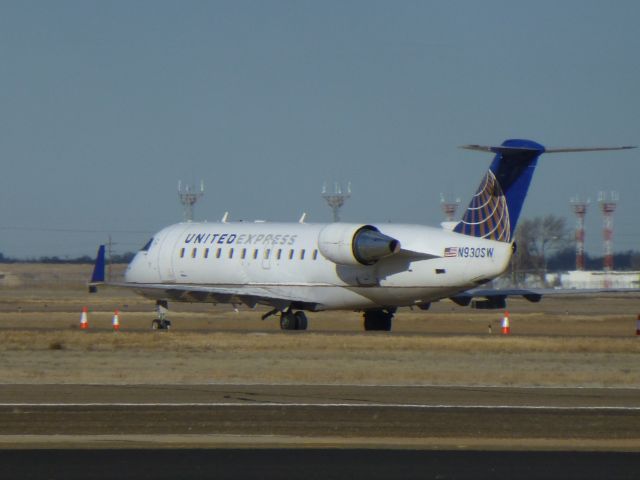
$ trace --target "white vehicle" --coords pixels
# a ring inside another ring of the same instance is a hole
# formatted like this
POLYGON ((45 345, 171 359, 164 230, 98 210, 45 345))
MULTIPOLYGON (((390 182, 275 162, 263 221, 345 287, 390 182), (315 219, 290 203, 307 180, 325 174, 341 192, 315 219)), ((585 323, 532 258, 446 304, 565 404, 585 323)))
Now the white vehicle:
MULTIPOLYGON (((440 228, 419 225, 339 223, 320 224, 259 222, 181 223, 169 226, 157 233, 137 254, 126 270, 125 283, 104 282, 104 246, 100 247, 90 287, 93 292, 101 284, 129 287, 158 303, 158 318, 153 323, 153 328, 168 328, 170 323, 165 316, 169 301, 223 303, 248 306, 267 305, 273 308, 262 317, 279 314, 281 329, 307 329, 306 311, 347 310, 364 312, 364 330, 390 330, 394 313, 398 307, 411 306, 427 309, 432 301, 448 298, 467 306, 474 296, 484 298, 472 304, 477 308, 504 308, 507 295, 521 295, 532 301, 539 301, 541 293, 531 290, 477 290, 481 286, 504 272, 514 251, 514 231, 538 158, 542 153, 605 150, 610 148, 577 148, 548 149, 530 140, 508 140, 498 147, 469 145, 462 148, 496 153, 494 159, 460 222, 440 228)), ((632 148, 615 146, 614 150, 632 148)))

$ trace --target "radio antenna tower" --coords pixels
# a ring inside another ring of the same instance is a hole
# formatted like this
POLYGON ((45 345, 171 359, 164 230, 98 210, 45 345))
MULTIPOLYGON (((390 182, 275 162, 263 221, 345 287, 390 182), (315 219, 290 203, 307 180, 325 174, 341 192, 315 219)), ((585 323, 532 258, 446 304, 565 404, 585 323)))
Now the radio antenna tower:
POLYGON ((341 186, 338 182, 334 182, 334 189, 332 193, 328 192, 326 184, 323 184, 322 192, 322 196, 327 202, 327 203, 332 210, 333 218, 333 222, 340 222, 340 209, 351 195, 351 182, 348 182, 347 187, 347 192, 343 193, 341 186))
MULTIPOLYGON (((613 214, 616 210, 619 199, 618 193, 614 191, 610 192, 600 191, 598 197, 600 208, 603 214, 603 228, 604 250, 604 257, 603 268, 605 272, 610 272, 614 268, 612 243, 613 233, 613 214)), ((609 288, 609 283, 608 279, 605 279, 605 288, 609 288)))
POLYGON ((194 217, 194 206, 197 202, 204 194, 204 182, 200 181, 200 190, 196 191, 195 187, 186 184, 183 190, 182 186, 182 182, 178 181, 178 195, 180 203, 183 205, 183 217, 185 222, 192 222, 194 217))
POLYGON ((585 235, 585 217, 590 200, 589 199, 583 200, 578 196, 576 196, 570 199, 570 204, 576 217, 576 228, 575 232, 576 250, 576 270, 581 271, 585 269, 584 247, 585 235))
POLYGON ((460 202, 460 198, 456 198, 455 200, 451 200, 447 201, 444 194, 442 192, 440 196, 441 200, 441 206, 446 218, 446 221, 450 222, 454 221, 456 212, 459 206, 460 202))

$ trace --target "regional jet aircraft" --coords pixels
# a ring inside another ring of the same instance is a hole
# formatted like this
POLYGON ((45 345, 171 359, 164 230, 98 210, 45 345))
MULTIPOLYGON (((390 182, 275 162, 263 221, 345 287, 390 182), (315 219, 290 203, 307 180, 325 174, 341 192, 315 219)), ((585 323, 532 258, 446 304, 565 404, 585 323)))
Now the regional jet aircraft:
POLYGON ((426 310, 432 302, 448 298, 461 305, 472 303, 476 308, 503 308, 507 295, 521 295, 532 301, 540 300, 540 293, 530 290, 492 290, 478 288, 504 272, 515 249, 514 232, 539 156, 544 153, 627 149, 635 147, 548 149, 532 140, 506 140, 501 146, 466 145, 466 149, 494 153, 495 157, 460 222, 439 229, 421 225, 341 223, 318 224, 261 222, 181 223, 169 226, 158 232, 136 255, 126 270, 125 283, 104 282, 104 246, 100 247, 90 286, 92 292, 101 284, 132 288, 139 293, 156 301, 158 316, 151 326, 161 329, 168 328, 170 323, 166 316, 169 301, 223 303, 253 307, 263 304, 272 308, 263 318, 278 314, 281 328, 287 330, 305 330, 308 326, 306 312, 329 310, 363 311, 365 330, 390 330, 397 307, 415 306, 426 310))

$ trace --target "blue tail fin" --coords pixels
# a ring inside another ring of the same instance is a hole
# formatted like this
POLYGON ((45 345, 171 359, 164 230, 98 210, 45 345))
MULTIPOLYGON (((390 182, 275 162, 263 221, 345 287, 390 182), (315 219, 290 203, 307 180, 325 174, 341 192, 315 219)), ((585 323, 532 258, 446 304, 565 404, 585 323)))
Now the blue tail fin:
POLYGON ((101 283, 105 281, 105 245, 100 245, 98 249, 93 271, 90 283, 101 283))
POLYGON ((467 235, 505 242, 511 242, 514 238, 515 229, 537 162, 538 157, 545 152, 545 147, 533 141, 515 139, 505 141, 500 147, 487 147, 475 145, 470 145, 463 148, 497 153, 488 171, 482 180, 463 217, 462 221, 454 227, 454 231, 467 235))

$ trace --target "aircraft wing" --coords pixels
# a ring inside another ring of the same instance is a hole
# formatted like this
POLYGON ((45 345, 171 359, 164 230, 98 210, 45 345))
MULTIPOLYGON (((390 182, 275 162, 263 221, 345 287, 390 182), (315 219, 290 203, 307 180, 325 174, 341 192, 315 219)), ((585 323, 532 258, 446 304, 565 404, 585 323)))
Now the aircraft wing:
POLYGON ((281 311, 290 307, 315 311, 321 309, 320 305, 309 301, 301 297, 292 296, 288 294, 281 296, 267 288, 258 286, 245 286, 241 288, 232 286, 212 285, 195 285, 173 284, 147 284, 123 282, 103 282, 99 285, 110 287, 130 288, 141 294, 150 298, 163 299, 184 302, 224 303, 228 304, 245 305, 251 309, 259 305, 266 305, 281 311))
POLYGON ((640 288, 590 288, 580 289, 526 288, 496 289, 478 288, 459 293, 449 298, 455 303, 462 306, 468 306, 470 303, 474 308, 485 309, 498 309, 506 307, 506 298, 511 297, 521 297, 531 302, 539 302, 543 296, 592 296, 604 294, 627 294, 634 293, 640 295, 640 288))
POLYGON ((91 278, 88 284, 90 294, 97 292, 98 286, 129 288, 149 298, 162 299, 185 302, 197 302, 243 304, 251 308, 260 305, 266 305, 281 311, 290 307, 314 311, 321 309, 321 305, 291 294, 281 295, 276 290, 259 286, 245 286, 241 287, 220 285, 197 285, 165 283, 156 283, 108 282, 105 277, 105 248, 102 244, 98 250, 96 260, 91 278))

